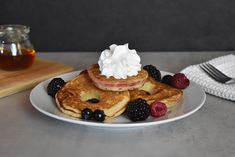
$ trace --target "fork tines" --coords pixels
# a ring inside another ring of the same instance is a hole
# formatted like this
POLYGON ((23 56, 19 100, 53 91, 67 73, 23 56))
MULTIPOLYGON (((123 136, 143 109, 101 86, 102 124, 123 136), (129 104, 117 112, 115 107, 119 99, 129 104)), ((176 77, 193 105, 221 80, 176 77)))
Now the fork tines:
POLYGON ((227 81, 231 80, 231 78, 227 76, 220 71, 216 68, 210 64, 209 63, 205 63, 200 65, 201 69, 207 73, 207 74, 217 81, 222 83, 226 83, 227 81))

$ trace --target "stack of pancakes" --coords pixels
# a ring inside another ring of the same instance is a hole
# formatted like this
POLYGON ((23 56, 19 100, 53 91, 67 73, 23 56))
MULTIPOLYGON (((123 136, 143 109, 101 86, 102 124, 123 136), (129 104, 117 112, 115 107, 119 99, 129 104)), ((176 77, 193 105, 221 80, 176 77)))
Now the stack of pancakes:
POLYGON ((118 116, 124 112, 126 108, 128 102, 140 98, 144 99, 150 104, 156 101, 164 102, 167 106, 169 111, 173 110, 181 99, 184 93, 180 90, 167 85, 156 81, 148 76, 148 72, 142 69, 136 76, 129 77, 126 79, 116 79, 112 77, 106 78, 105 76, 101 75, 98 64, 95 64, 90 67, 87 72, 79 74, 78 76, 71 80, 66 83, 57 93, 55 97, 58 108, 64 113, 73 117, 81 118, 81 111, 87 107, 93 111, 97 109, 103 110, 106 116, 106 119, 111 119, 118 116), (96 99, 99 100, 95 103, 88 101, 91 99, 96 99))

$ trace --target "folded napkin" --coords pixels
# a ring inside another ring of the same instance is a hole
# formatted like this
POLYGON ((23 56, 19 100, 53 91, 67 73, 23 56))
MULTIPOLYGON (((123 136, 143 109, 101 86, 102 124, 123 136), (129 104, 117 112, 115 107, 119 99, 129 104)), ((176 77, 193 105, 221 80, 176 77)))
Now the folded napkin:
MULTIPOLYGON (((201 70, 199 66, 200 64, 196 65, 192 65, 187 67, 181 71, 183 73, 192 81, 196 83, 202 87, 207 93, 223 98, 230 100, 235 101, 235 84, 231 84, 227 85, 225 84, 219 83, 214 80, 209 76, 202 70, 201 70)), ((219 57, 208 61, 206 62, 211 64, 228 76, 235 78, 235 55, 231 54, 229 55, 219 57)))

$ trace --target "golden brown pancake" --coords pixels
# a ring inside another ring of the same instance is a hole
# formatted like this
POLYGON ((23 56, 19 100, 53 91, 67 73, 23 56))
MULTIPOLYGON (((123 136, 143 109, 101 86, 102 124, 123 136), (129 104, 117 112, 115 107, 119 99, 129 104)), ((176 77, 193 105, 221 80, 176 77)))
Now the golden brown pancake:
POLYGON ((88 108, 94 111, 94 110, 98 109, 103 110, 105 114, 107 119, 113 118, 123 113, 130 98, 129 92, 128 91, 118 92, 108 91, 104 91, 96 87, 93 83, 89 77, 87 73, 83 73, 71 80, 66 83, 57 93, 55 97, 58 108, 64 113, 71 116, 79 118, 81 117, 81 111, 86 108, 88 108), (91 98, 95 98, 99 100, 99 102, 97 103, 91 103, 86 100, 93 99, 91 98))
POLYGON ((167 105, 168 111, 171 111, 176 108, 177 105, 181 100, 183 96, 183 91, 172 87, 168 85, 164 84, 154 80, 154 79, 150 77, 149 76, 143 86, 138 89, 128 91, 130 92, 130 99, 133 100, 140 98, 144 99, 149 103, 147 104, 152 104, 153 102, 158 101, 165 103, 167 105))
POLYGON ((104 90, 117 91, 121 91, 132 90, 141 87, 144 83, 148 76, 148 72, 143 69, 135 76, 127 77, 127 79, 116 79, 113 77, 112 76, 108 78, 106 76, 102 75, 99 69, 99 65, 97 64, 95 64, 88 68, 88 73, 91 79, 97 87, 104 90))

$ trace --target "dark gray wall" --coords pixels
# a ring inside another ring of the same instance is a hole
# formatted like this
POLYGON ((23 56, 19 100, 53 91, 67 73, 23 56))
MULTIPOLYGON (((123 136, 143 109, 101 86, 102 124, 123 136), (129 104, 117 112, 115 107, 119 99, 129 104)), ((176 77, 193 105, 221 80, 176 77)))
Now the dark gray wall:
POLYGON ((122 44, 128 42, 130 46, 142 51, 161 50, 169 51, 176 50, 233 50, 235 47, 235 0, 131 0, 64 0, 0 0, 0 23, 3 24, 13 23, 29 25, 31 28, 31 38, 35 46, 38 51, 98 51, 102 50, 112 43, 122 44))

